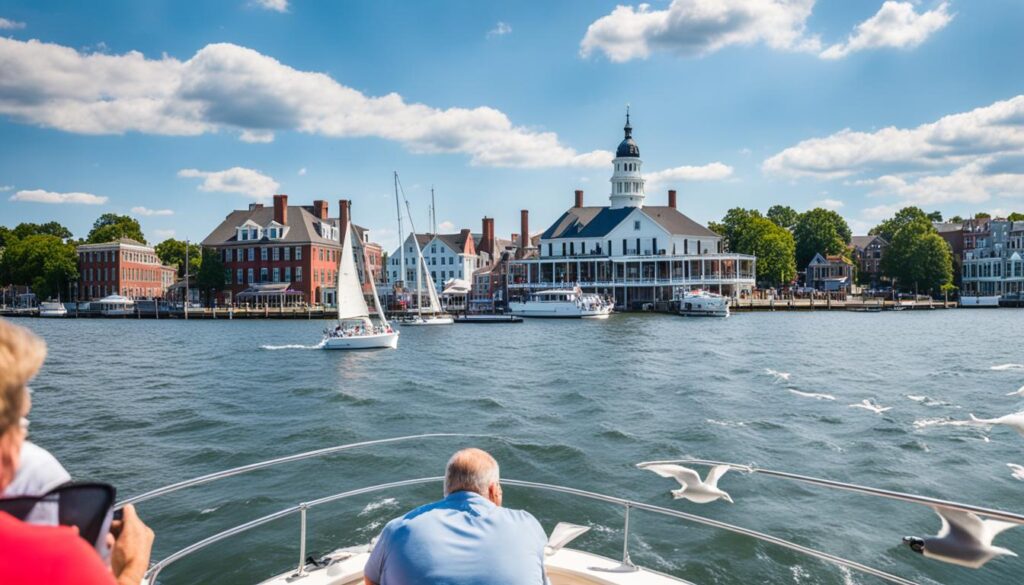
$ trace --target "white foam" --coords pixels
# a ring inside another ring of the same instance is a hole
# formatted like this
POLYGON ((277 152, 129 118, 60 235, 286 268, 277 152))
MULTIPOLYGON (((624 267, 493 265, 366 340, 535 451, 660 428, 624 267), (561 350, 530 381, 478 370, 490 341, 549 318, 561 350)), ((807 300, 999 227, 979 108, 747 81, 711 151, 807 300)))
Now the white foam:
POLYGON ((998 371, 1015 370, 1020 370, 1024 369, 1024 364, 1008 363, 1006 364, 997 365, 989 367, 992 370, 998 371))
POLYGON ((947 418, 928 418, 924 419, 915 420, 913 424, 914 428, 923 428, 933 426, 970 426, 972 421, 965 421, 951 420, 947 418))
POLYGON ((742 427, 747 425, 743 422, 723 421, 712 419, 706 419, 707 424, 708 423, 726 427, 742 427))
POLYGON ((204 509, 200 511, 200 514, 205 515, 214 512, 218 509, 219 509, 219 505, 218 507, 208 508, 204 509))
POLYGON ((772 376, 775 378, 775 382, 782 381, 787 381, 791 378, 791 373, 777 371, 769 368, 765 369, 767 374, 772 376))
POLYGON ((359 514, 361 516, 371 513, 379 509, 395 507, 398 505, 398 499, 390 497, 368 503, 359 514))
POLYGON ((791 388, 787 390, 795 395, 822 400, 837 400, 833 395, 821 393, 814 393, 804 392, 791 388))
POLYGON ((926 406, 952 406, 952 404, 948 402, 940 400, 933 399, 927 396, 923 395, 906 395, 907 398, 913 401, 918 402, 926 406))
POLYGON ((290 349, 303 350, 321 349, 325 342, 321 342, 315 345, 288 344, 284 345, 261 345, 260 348, 266 350, 286 350, 290 349))

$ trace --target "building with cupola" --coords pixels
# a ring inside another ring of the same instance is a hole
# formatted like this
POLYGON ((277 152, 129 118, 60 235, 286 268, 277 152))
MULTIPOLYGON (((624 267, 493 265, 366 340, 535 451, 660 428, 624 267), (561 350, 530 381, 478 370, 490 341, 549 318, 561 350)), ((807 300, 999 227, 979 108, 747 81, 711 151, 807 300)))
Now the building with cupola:
MULTIPOLYGON (((755 286, 756 260, 753 256, 723 252, 722 237, 679 211, 677 189, 668 189, 664 206, 649 203, 642 170, 643 164, 627 111, 624 137, 616 149, 613 161, 608 205, 585 206, 583 190, 575 190, 573 205, 542 233, 536 247, 521 248, 520 258, 511 263, 507 284, 510 298, 521 297, 538 290, 579 286, 586 292, 594 292, 614 298, 616 306, 626 309, 640 308, 647 303, 673 300, 689 289, 704 289, 731 296, 749 293, 755 286)), ((524 213, 522 241, 530 241, 524 213)))

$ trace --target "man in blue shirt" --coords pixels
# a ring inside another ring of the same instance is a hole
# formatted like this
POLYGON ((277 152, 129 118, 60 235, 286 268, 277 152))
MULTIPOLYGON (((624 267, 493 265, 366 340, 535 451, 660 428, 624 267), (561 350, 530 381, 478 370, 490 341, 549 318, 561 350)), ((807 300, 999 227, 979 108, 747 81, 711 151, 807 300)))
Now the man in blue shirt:
POLYGON ((479 449, 464 449, 454 454, 447 464, 443 499, 416 509, 388 523, 377 541, 364 569, 365 585, 493 585, 544 584, 545 580, 543 565, 546 537, 540 523, 529 512, 503 508, 498 463, 487 453, 479 449))

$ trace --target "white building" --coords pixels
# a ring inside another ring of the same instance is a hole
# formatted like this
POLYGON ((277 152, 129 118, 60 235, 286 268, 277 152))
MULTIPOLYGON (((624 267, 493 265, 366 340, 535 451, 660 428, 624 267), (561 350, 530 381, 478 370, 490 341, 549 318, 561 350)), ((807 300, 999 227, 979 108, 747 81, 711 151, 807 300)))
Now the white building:
MULTIPOLYGON (((478 251, 478 241, 481 236, 472 234, 468 228, 456 234, 415 234, 422 251, 427 269, 438 293, 443 291, 445 283, 455 279, 471 281, 475 271, 489 262, 488 253, 478 251)), ((415 289, 417 253, 413 239, 413 234, 409 234, 403 244, 404 250, 396 249, 388 256, 387 267, 388 282, 393 285, 404 280, 405 289, 415 289), (400 266, 404 255, 405 264, 404 277, 400 266)))
POLYGON ((534 290, 579 284, 584 290, 613 296, 618 306, 632 307, 640 303, 671 300, 684 290, 699 288, 735 295, 752 290, 755 282, 755 257, 747 255, 721 253, 722 237, 677 211, 676 190, 669 190, 667 206, 647 205, 641 158, 627 114, 624 139, 617 148, 611 179, 610 206, 584 206, 582 191, 576 191, 574 205, 542 234, 536 252, 512 263, 508 287, 510 297, 534 290))

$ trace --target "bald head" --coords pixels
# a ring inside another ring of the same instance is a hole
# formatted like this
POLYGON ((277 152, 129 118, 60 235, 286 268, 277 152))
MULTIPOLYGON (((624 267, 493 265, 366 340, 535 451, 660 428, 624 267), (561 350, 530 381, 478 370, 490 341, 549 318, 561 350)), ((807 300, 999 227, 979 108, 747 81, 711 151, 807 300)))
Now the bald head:
POLYGON ((491 494, 496 490, 500 495, 499 478, 499 466, 495 459, 485 451, 475 448, 468 448, 456 452, 449 460, 446 468, 444 492, 445 496, 458 491, 471 491, 492 499, 491 494))

